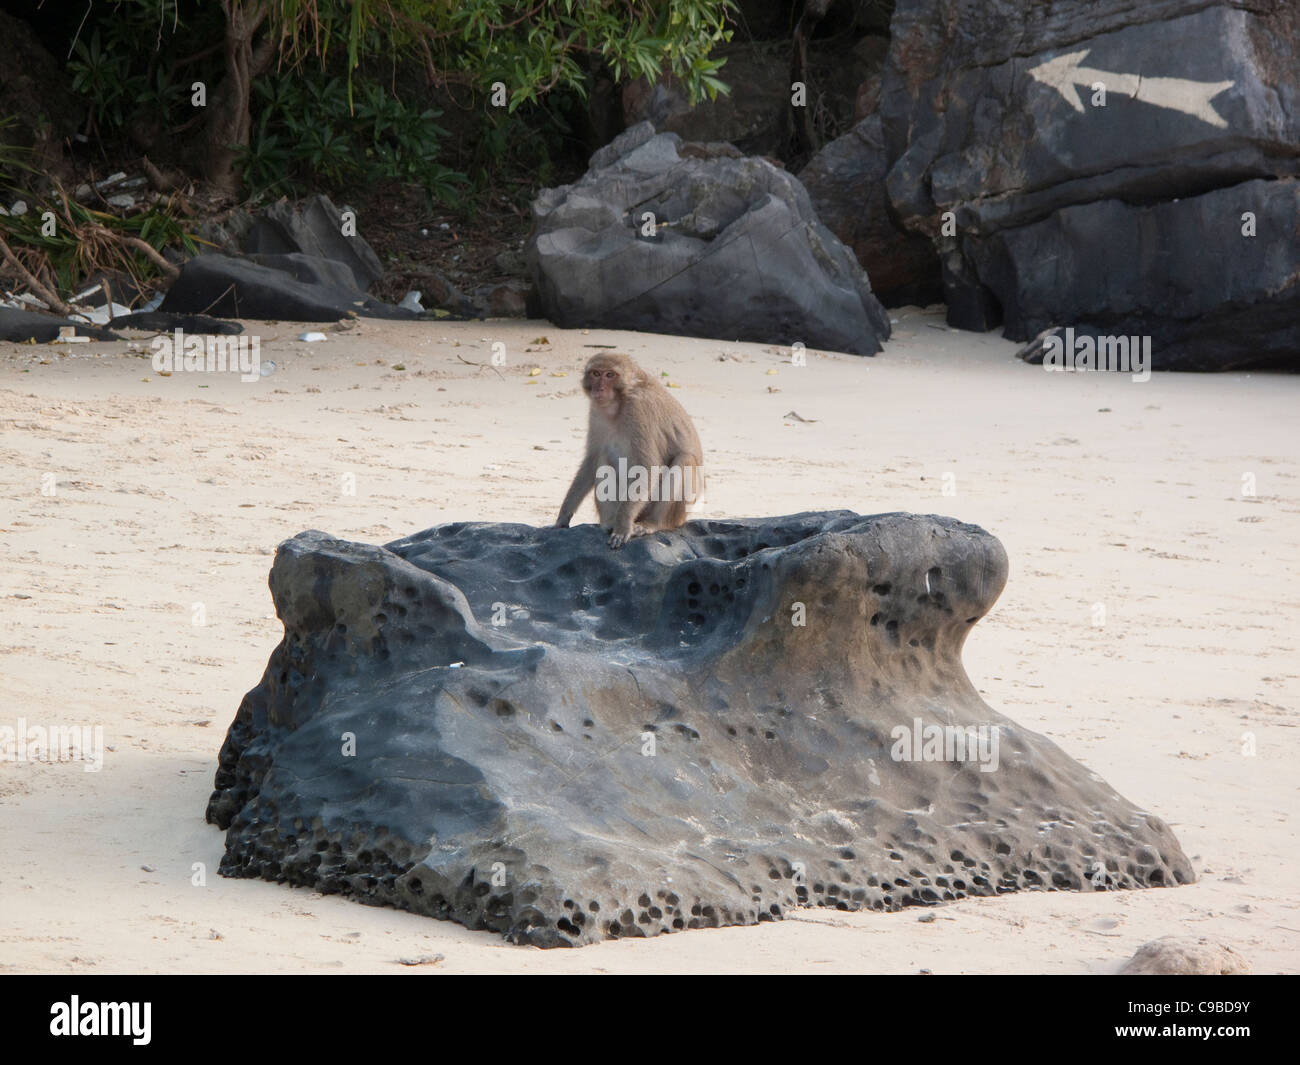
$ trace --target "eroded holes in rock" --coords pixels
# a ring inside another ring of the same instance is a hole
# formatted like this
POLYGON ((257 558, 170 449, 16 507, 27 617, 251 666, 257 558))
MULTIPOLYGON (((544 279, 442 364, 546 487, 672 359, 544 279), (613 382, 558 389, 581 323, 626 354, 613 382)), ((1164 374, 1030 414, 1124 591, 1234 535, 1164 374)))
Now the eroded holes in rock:
POLYGON ((900 638, 898 630, 899 628, 899 623, 896 619, 892 619, 886 622, 885 627, 887 633, 894 642, 899 642, 900 638))
POLYGON ((502 699, 495 699, 492 703, 492 707, 497 716, 503 718, 515 716, 515 707, 509 701, 502 699))
POLYGON ((692 610, 696 610, 699 605, 698 600, 694 598, 687 598, 687 604, 688 608, 692 610))
POLYGON ((651 917, 657 920, 662 918, 663 912, 658 906, 650 906, 647 911, 651 917))
POLYGON ((670 892, 665 898, 664 900, 669 907, 676 907, 681 899, 674 892, 670 892))
POLYGON ((715 596, 719 595, 721 591, 721 588, 719 584, 715 582, 710 585, 709 591, 710 595, 715 596))
POLYGON ((1152 870, 1146 879, 1149 884, 1164 886, 1165 879, 1163 870, 1157 868, 1152 870))
POLYGON ((634 925, 635 919, 633 912, 629 909, 625 909, 620 916, 620 924, 630 927, 634 925))
POLYGON ((998 841, 995 847, 995 852, 999 854, 1006 855, 1011 853, 1011 847, 1004 841, 998 841))
POLYGON ((566 918, 562 917, 556 923, 557 929, 566 934, 572 936, 576 936, 580 935, 580 929, 566 918))
POLYGON ((402 590, 405 597, 412 600, 418 597, 414 586, 407 586, 402 590))
POLYGON ((696 597, 701 593, 701 585, 697 582, 691 581, 687 587, 687 592, 689 596, 696 597))
POLYGON ((407 881, 407 888, 414 894, 419 895, 423 893, 423 886, 421 878, 415 877, 417 878, 412 878, 407 881))
POLYGON ((487 705, 490 699, 489 693, 476 688, 472 688, 467 691, 466 695, 473 704, 479 707, 483 707, 487 705))
POLYGON ((776 733, 770 730, 766 730, 763 734, 765 739, 772 740, 776 738, 776 733))
POLYGON ((914 638, 909 640, 909 646, 916 648, 920 647, 920 643, 919 639, 914 638))
POLYGON ((600 911, 600 906, 597 900, 592 900, 588 905, 589 910, 594 913, 600 911))
POLYGON ((879 596, 884 596, 889 595, 892 589, 892 585, 887 582, 881 583, 872 586, 872 592, 879 596))
POLYGON ((745 586, 745 578, 740 577, 735 580, 735 584, 736 588, 741 588, 745 586))
POLYGON ((341 621, 336 623, 335 629, 339 634, 344 635, 347 633, 347 625, 341 621))
POLYGON ((726 730, 729 735, 733 737, 737 735, 737 730, 731 726, 727 726, 726 730))
POLYGON ((672 927, 676 930, 682 930, 685 926, 685 922, 681 917, 677 917, 672 922, 672 927))
POLYGON ((564 730, 562 726, 557 721, 551 720, 551 726, 554 732, 563 732, 564 730))

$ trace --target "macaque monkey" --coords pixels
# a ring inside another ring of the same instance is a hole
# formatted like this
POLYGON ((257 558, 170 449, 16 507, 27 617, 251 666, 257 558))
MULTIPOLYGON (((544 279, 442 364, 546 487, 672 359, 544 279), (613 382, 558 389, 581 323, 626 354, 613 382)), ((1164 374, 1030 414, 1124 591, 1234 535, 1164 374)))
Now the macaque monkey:
POLYGON ((667 389, 625 354, 600 354, 589 360, 581 384, 590 401, 586 454, 562 504, 555 527, 566 528, 583 499, 594 490, 601 527, 609 534, 609 547, 618 549, 634 536, 680 527, 686 519, 686 504, 695 502, 704 489, 702 446, 689 415, 667 389))

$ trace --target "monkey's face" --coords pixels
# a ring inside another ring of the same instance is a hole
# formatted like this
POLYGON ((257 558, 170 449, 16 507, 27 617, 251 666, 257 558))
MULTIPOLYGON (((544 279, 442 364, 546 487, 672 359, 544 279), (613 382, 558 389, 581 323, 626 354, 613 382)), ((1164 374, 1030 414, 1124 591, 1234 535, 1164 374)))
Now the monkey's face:
POLYGON ((588 368, 584 381, 584 388, 593 404, 608 412, 617 406, 622 393, 622 384, 620 372, 607 365, 595 365, 588 368))

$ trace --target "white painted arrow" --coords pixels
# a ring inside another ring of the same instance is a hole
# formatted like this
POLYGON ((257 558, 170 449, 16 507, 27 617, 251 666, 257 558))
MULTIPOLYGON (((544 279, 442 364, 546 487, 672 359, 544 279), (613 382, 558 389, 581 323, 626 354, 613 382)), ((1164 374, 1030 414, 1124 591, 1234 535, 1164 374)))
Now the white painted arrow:
POLYGON ((1177 110, 1197 118, 1219 128, 1226 128, 1227 122, 1212 108, 1211 99, 1236 83, 1231 81, 1203 82, 1177 78, 1147 77, 1137 74, 1114 73, 1080 65, 1091 50, 1084 50, 1065 54, 1044 62, 1028 71, 1029 75, 1041 83, 1056 89, 1075 110, 1082 113, 1085 109, 1073 87, 1076 83, 1086 87, 1101 81, 1107 91, 1142 100, 1155 106, 1177 110))

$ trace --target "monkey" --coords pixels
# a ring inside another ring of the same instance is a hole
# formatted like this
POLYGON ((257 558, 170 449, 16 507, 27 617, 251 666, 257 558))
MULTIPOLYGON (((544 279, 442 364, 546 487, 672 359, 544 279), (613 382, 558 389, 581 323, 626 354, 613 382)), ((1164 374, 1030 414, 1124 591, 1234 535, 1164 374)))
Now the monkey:
POLYGON ((583 499, 595 489, 598 515, 611 549, 619 549, 633 537, 655 531, 676 529, 686 521, 686 506, 698 499, 704 488, 703 453, 698 435, 688 413, 663 385, 624 354, 606 353, 593 356, 585 368, 581 387, 590 400, 588 434, 584 458, 562 504, 555 528, 566 528, 583 499))

